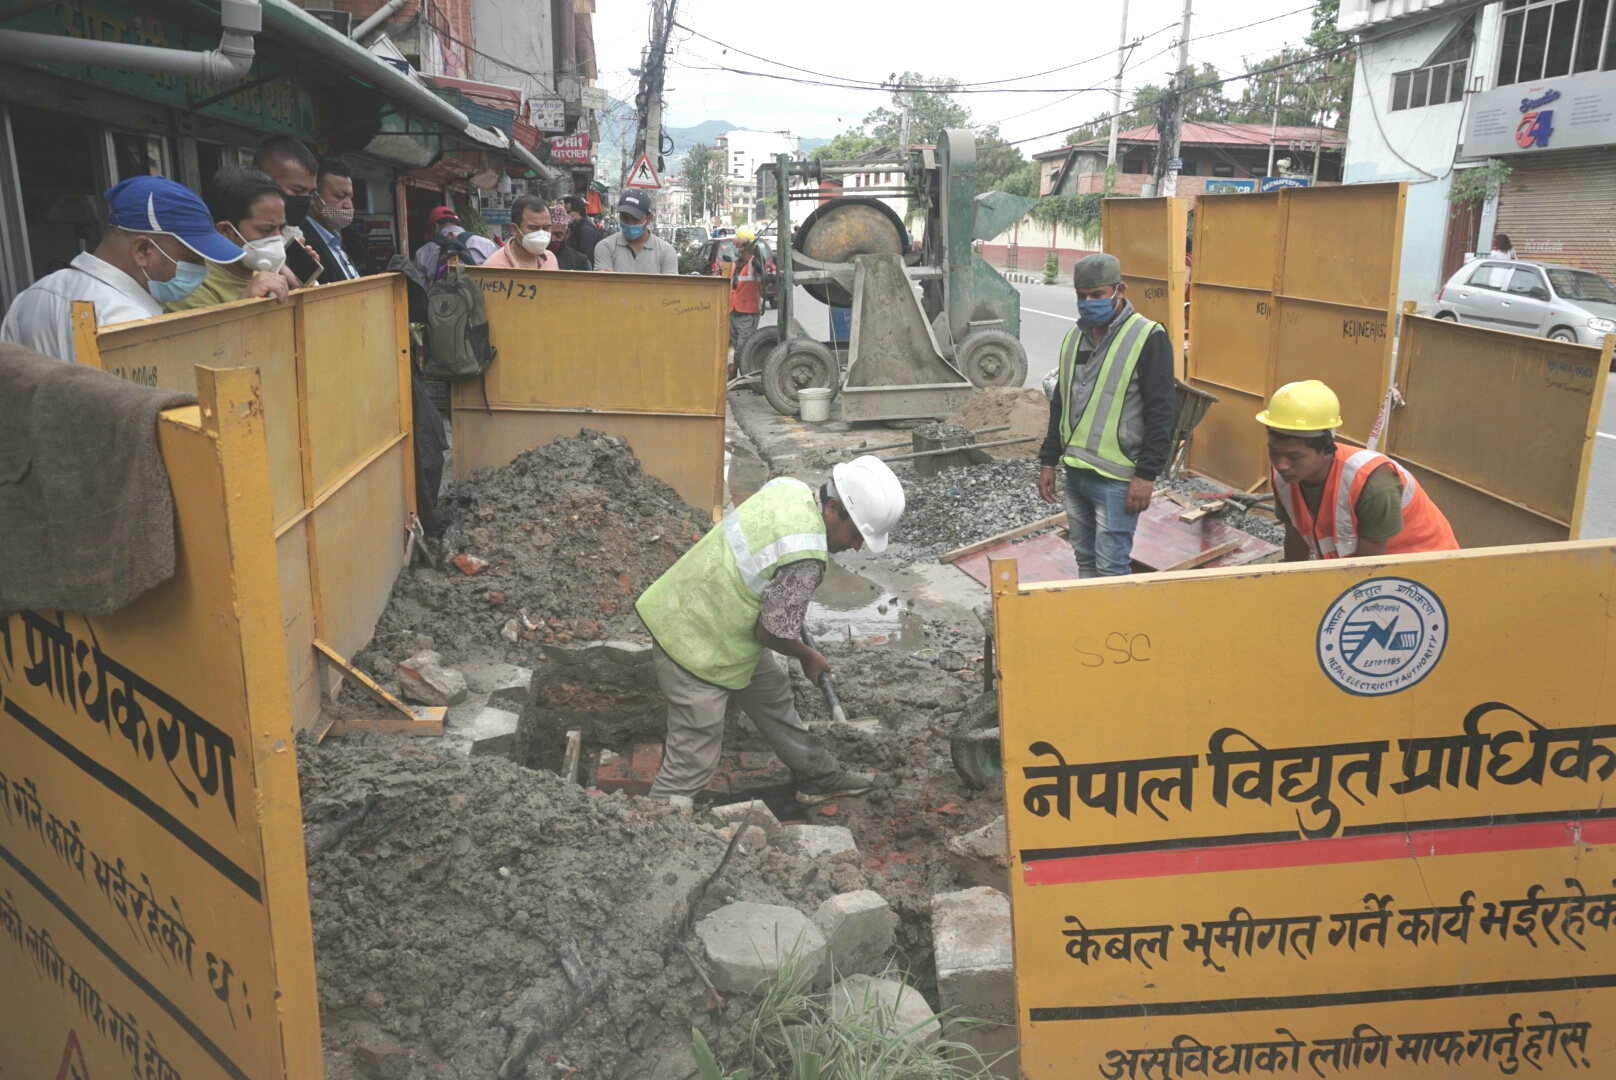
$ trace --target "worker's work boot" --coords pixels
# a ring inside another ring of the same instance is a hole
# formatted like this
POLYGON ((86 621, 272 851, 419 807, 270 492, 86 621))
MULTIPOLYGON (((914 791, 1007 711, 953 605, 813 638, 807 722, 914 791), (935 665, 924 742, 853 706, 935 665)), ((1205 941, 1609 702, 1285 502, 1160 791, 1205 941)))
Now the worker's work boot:
POLYGON ((797 801, 806 805, 817 805, 841 796, 854 796, 866 794, 874 787, 874 776, 844 769, 831 783, 823 785, 804 783, 799 785, 796 795, 797 801))

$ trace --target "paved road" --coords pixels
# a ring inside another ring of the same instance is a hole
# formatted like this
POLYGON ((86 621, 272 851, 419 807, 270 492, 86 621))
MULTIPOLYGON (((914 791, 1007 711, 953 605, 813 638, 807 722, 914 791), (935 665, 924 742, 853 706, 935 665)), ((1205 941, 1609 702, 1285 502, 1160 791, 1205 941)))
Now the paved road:
POLYGON ((1608 381, 1600 418, 1591 467, 1581 532, 1582 539, 1616 537, 1616 377, 1608 381))
POLYGON ((1057 365, 1060 345, 1076 321, 1077 315, 1075 294, 1069 286, 1016 284, 1021 296, 1021 340, 1028 356, 1028 376, 1025 386, 1039 387, 1046 374, 1057 365))

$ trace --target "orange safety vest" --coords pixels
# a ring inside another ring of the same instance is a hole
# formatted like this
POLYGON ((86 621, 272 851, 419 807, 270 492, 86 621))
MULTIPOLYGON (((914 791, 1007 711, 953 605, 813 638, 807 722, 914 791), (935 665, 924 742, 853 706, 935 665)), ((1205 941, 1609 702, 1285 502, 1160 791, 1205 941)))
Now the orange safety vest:
POLYGON ((1308 509, 1299 486, 1286 483, 1271 469, 1272 487, 1296 529, 1308 543, 1311 560, 1353 557, 1359 545, 1355 505, 1370 475, 1383 464, 1390 464, 1397 470, 1403 486, 1402 503, 1403 529, 1388 541, 1387 554, 1395 554, 1458 549, 1459 545, 1446 518, 1406 470, 1387 456, 1368 450, 1360 450, 1346 456, 1338 450, 1323 489, 1317 520, 1308 509))
POLYGON ((762 277, 754 252, 734 273, 731 282, 730 311, 740 313, 761 313, 762 277))

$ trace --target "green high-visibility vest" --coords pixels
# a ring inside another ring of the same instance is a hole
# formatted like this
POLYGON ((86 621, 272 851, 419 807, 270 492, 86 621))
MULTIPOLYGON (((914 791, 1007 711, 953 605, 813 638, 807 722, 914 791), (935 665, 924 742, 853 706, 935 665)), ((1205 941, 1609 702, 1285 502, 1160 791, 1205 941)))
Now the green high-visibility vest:
POLYGON ((776 478, 726 516, 640 596, 635 608, 664 652, 688 672, 718 686, 738 691, 748 685, 763 648, 754 636, 762 591, 780 567, 810 558, 829 563, 824 519, 810 487, 794 479, 776 478))
POLYGON ((1132 480, 1136 462, 1123 451, 1118 434, 1134 372, 1148 337, 1160 325, 1134 311, 1108 332, 1103 359, 1097 365, 1091 356, 1082 373, 1076 371, 1082 327, 1073 327, 1062 344, 1058 397, 1065 405, 1061 418, 1061 439, 1066 450, 1062 460, 1070 467, 1091 469, 1113 479, 1132 480))

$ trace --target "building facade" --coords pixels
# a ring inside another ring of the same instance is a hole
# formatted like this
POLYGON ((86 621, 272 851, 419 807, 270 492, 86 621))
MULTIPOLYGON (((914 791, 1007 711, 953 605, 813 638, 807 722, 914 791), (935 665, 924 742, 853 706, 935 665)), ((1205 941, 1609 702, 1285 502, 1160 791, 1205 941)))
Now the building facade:
POLYGON ((1495 231, 1509 235, 1519 256, 1575 265, 1616 278, 1616 126, 1616 8, 1606 0, 1506 0, 1482 4, 1463 0, 1342 0, 1338 27, 1358 36, 1360 47, 1347 155, 1347 182, 1408 181, 1399 297, 1428 307, 1469 253, 1488 251, 1495 231), (1455 178, 1494 159, 1512 170, 1495 200, 1469 200, 1462 184, 1455 199, 1455 178))
POLYGON ((756 171, 759 166, 773 161, 781 154, 800 159, 800 138, 787 132, 765 132, 733 130, 715 140, 716 149, 725 156, 723 196, 718 211, 724 222, 758 220, 772 216, 759 203, 756 171))

